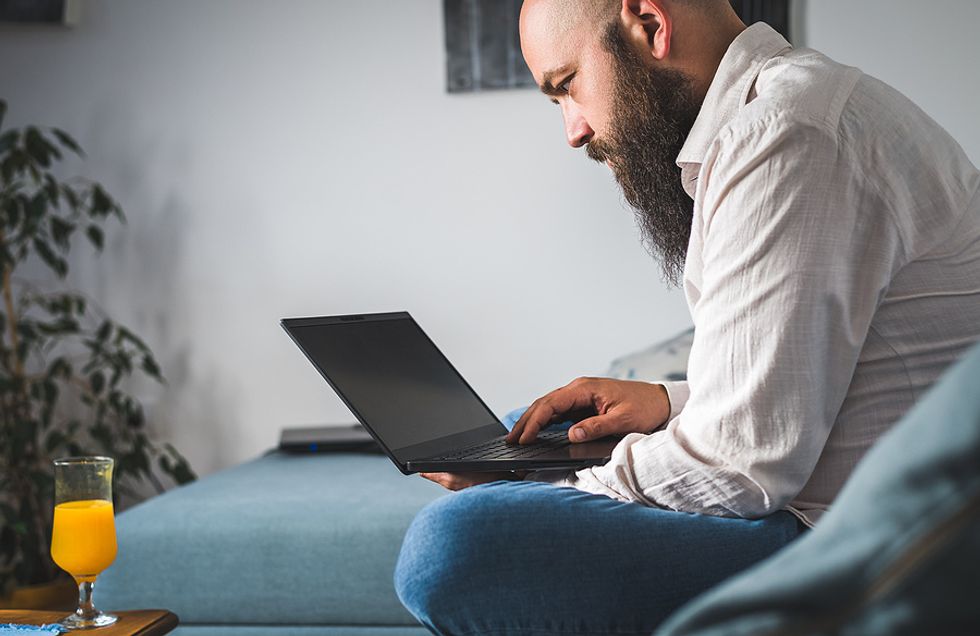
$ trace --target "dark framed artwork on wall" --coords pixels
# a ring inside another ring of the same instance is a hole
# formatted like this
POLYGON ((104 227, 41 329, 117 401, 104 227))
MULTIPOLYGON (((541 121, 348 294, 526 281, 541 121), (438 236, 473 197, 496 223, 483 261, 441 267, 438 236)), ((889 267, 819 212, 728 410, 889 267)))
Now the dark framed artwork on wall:
POLYGON ((447 56, 447 91, 451 93, 473 92, 486 90, 537 86, 521 55, 518 27, 518 21, 522 0, 444 0, 445 41, 447 56))
POLYGON ((744 23, 748 25, 761 21, 766 22, 792 43, 790 32, 790 13, 788 0, 731 0, 731 3, 744 23))
POLYGON ((76 22, 78 11, 77 0, 0 0, 0 23, 26 25, 53 25, 58 26, 71 25, 76 22))
MULTIPOLYGON (((443 0, 446 58, 446 88, 449 93, 465 93, 499 89, 531 87, 537 86, 524 62, 520 49, 518 22, 522 0, 443 0)), ((762 21, 767 22, 788 39, 790 18, 788 0, 732 0, 732 5, 746 24, 762 21)))

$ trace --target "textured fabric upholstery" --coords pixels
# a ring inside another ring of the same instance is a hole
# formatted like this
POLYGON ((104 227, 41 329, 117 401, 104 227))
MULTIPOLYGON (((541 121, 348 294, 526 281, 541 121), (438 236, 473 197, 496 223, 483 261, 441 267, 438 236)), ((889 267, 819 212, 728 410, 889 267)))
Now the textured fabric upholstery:
POLYGON ((657 633, 666 636, 714 636, 816 634, 858 636, 980 633, 977 565, 980 559, 980 344, 940 380, 894 428, 876 444, 858 466, 827 515, 809 533, 777 555, 692 602, 657 633))
POLYGON ((422 478, 402 476, 385 456, 362 454, 329 454, 298 456, 273 453, 167 493, 120 514, 117 520, 119 551, 116 562, 97 580, 95 601, 103 609, 166 608, 176 613, 184 626, 201 626, 181 633, 249 633, 244 631, 221 632, 217 625, 265 626, 263 633, 276 633, 268 626, 310 626, 306 631, 294 633, 411 634, 405 627, 418 625, 397 600, 393 587, 394 566, 405 530, 419 509, 447 492, 422 478), (345 627, 339 633, 326 627, 345 627))

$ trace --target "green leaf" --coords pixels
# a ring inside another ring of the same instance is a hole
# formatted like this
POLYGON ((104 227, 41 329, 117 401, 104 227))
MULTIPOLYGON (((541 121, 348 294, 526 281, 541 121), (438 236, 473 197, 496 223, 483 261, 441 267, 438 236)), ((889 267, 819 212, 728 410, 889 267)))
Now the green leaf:
POLYGON ((102 447, 107 450, 112 448, 112 440, 113 436, 111 431, 107 425, 99 423, 89 428, 89 432, 91 436, 95 441, 99 442, 102 447))
POLYGON ((153 357, 149 355, 144 355, 141 361, 141 367, 144 372, 151 377, 160 381, 162 381, 162 377, 160 367, 153 357))
POLYGON ((71 364, 67 358, 59 356, 50 363, 47 370, 47 376, 51 378, 58 377, 65 380, 69 380, 73 372, 73 369, 71 364))
POLYGON ((96 334, 96 339, 100 344, 105 342, 109 337, 111 333, 112 328, 112 324, 109 320, 104 320, 101 324, 96 334))
POLYGON ((145 416, 142 409, 139 404, 132 400, 128 400, 126 406, 126 424, 131 428, 141 428, 145 423, 145 416))
POLYGON ((105 377, 103 373, 99 371, 96 371, 89 376, 89 383, 94 394, 99 395, 105 387, 105 377))
POLYGON ((162 461, 165 456, 161 456, 161 460, 160 464, 164 471, 168 474, 179 484, 185 484, 195 480, 196 476, 186 459, 179 454, 174 447, 169 444, 165 444, 165 447, 170 456, 176 461, 172 464, 168 461, 166 467, 162 461))
POLYGON ((69 205, 72 209, 77 211, 80 205, 81 200, 77 192, 72 187, 62 185, 62 196, 68 201, 69 205))
POLYGON ((72 136, 59 129, 56 128, 51 130, 52 134, 56 137, 63 147, 66 147, 80 157, 84 157, 85 153, 72 136))
POLYGON ((106 217, 113 212, 114 202, 104 189, 100 185, 95 184, 92 189, 92 199, 89 212, 89 215, 94 218, 106 217))
POLYGON ((11 130, 0 135, 0 156, 7 154, 16 144, 19 134, 18 130, 11 130))
POLYGON ((57 246, 63 251, 68 251, 70 244, 70 238, 76 227, 75 225, 57 216, 51 216, 49 221, 51 234, 52 238, 57 246))
POLYGON ((24 139, 26 151, 33 161, 45 168, 50 167, 52 153, 50 152, 51 146, 43 137, 39 130, 34 127, 27 127, 24 139))
POLYGON ((39 238, 35 238, 32 244, 43 262, 55 272, 60 278, 64 278, 68 272, 68 265, 66 260, 60 257, 52 250, 48 244, 39 238))
POLYGON ((69 335, 79 333, 79 326, 78 321, 73 318, 65 317, 54 322, 48 323, 37 322, 37 327, 39 332, 49 335, 69 335))
POLYGON ((0 178, 5 184, 14 181, 14 176, 23 174, 26 170, 27 164, 30 159, 28 155, 17 148, 21 135, 20 131, 12 130, 5 134, 0 140, 5 142, 11 149, 5 153, 6 156, 0 164, 0 178))
POLYGON ((93 224, 88 226, 86 230, 86 235, 91 243, 97 250, 101 251, 104 246, 104 234, 101 228, 93 224))
POLYGON ((52 206, 56 206, 59 204, 60 194, 59 184, 50 174, 46 174, 44 181, 44 191, 52 206))

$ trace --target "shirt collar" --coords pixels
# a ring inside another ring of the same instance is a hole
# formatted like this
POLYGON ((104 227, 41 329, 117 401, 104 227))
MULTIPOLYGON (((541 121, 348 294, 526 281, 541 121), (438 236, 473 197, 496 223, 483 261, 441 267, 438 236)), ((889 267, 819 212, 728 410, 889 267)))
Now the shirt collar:
POLYGON ((759 21, 741 32, 732 43, 720 63, 695 122, 678 156, 676 163, 681 169, 683 186, 690 196, 694 198, 698 173, 710 145, 724 127, 748 101, 749 93, 765 63, 792 47, 778 32, 766 24, 759 21))

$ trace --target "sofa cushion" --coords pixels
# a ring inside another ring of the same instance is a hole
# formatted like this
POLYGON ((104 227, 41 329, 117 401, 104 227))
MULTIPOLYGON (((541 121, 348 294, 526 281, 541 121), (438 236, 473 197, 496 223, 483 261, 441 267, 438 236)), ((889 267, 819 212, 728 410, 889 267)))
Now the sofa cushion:
POLYGON ((606 375, 612 378, 626 380, 659 381, 669 381, 686 380, 688 359, 694 336, 694 329, 691 328, 669 339, 655 344, 643 350, 622 356, 613 361, 606 375))
POLYGON ((97 581, 95 601, 100 608, 113 609, 164 607, 177 613, 183 625, 392 625, 418 625, 397 600, 391 579, 404 532, 418 510, 447 491, 417 476, 403 476, 385 456, 361 454, 288 455, 276 452, 166 493, 120 514, 117 520, 119 551, 116 562, 97 581))

